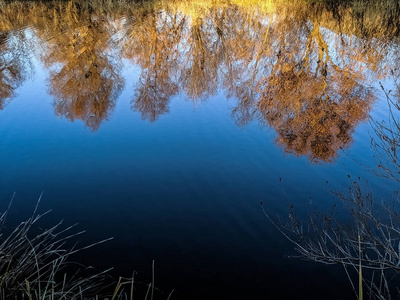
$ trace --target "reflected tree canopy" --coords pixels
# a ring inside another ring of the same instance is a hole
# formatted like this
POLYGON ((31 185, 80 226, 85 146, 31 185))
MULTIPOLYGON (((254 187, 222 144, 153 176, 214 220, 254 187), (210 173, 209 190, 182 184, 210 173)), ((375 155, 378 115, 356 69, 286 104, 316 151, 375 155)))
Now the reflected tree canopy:
POLYGON ((30 33, 20 30, 14 31, 6 31, 0 34, 0 111, 4 108, 8 102, 14 98, 16 94, 16 89, 21 86, 24 81, 25 81, 32 71, 31 54, 31 39, 25 35, 30 33))
POLYGON ((400 54, 398 45, 399 27, 398 3, 388 1, 376 8, 373 4, 359 6, 355 1, 318 3, 282 1, 269 2, 233 1, 154 1, 141 4, 122 1, 112 4, 101 1, 81 2, 76 1, 22 4, 18 2, 0 5, 0 13, 3 17, 0 26, 0 108, 14 95, 14 91, 25 78, 27 63, 15 49, 28 40, 25 28, 43 45, 37 56, 50 73, 48 81, 50 94, 54 96, 55 113, 72 121, 78 119, 95 131, 114 109, 118 96, 124 85, 122 70, 124 61, 140 67, 139 79, 132 89, 131 109, 141 113, 143 119, 154 121, 169 111, 169 104, 173 96, 182 94, 190 101, 206 100, 221 90, 234 101, 231 118, 239 127, 255 120, 276 130, 276 142, 287 152, 298 156, 305 155, 312 161, 330 161, 335 157, 339 149, 350 145, 355 127, 367 119, 374 99, 371 83, 389 76, 399 76, 399 69, 389 61, 396 61, 400 54))
MULTIPOLYGON (((102 121, 105 120, 114 107, 119 93, 123 86, 123 78, 118 74, 121 66, 115 53, 115 45, 112 45, 111 37, 113 33, 113 27, 110 23, 111 19, 103 15, 103 11, 95 10, 91 5, 83 6, 76 2, 65 2, 60 3, 54 2, 47 4, 39 3, 22 6, 17 2, 13 4, 16 11, 7 10, 9 19, 15 17, 22 18, 26 17, 26 24, 22 22, 22 26, 30 26, 41 43, 43 48, 39 50, 38 58, 50 72, 49 83, 49 93, 54 96, 54 107, 56 115, 65 117, 70 120, 80 119, 89 127, 94 130, 98 129, 102 121)), ((19 61, 19 57, 13 57, 17 52, 12 51, 3 53, 6 57, 11 55, 15 61, 19 61)))
POLYGON ((53 14, 49 16, 48 22, 43 22, 43 35, 48 37, 47 50, 41 58, 45 65, 50 68, 50 93, 55 96, 54 105, 56 115, 64 116, 72 121, 79 118, 89 127, 96 130, 114 108, 118 94, 123 86, 123 80, 119 73, 120 65, 117 58, 112 56, 114 50, 111 43, 112 28, 107 19, 102 14, 91 9, 83 9, 76 3, 70 3, 65 12, 60 8, 54 8, 53 14))
POLYGON ((147 9, 133 10, 128 23, 124 25, 128 28, 122 39, 123 51, 125 57, 141 67, 142 72, 135 88, 135 96, 131 103, 133 109, 140 112, 143 119, 154 121, 161 115, 169 111, 168 104, 171 96, 178 94, 179 89, 172 72, 178 67, 177 56, 178 52, 177 45, 182 33, 182 24, 186 21, 176 15, 163 16, 153 6, 147 9))

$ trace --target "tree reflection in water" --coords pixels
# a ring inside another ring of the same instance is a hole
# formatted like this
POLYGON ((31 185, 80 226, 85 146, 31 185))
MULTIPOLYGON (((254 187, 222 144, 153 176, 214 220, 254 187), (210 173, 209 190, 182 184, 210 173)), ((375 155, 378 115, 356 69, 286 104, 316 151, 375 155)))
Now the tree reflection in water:
POLYGON ((132 11, 133 15, 129 18, 129 22, 125 34, 123 49, 124 56, 140 66, 142 71, 138 82, 135 89, 135 96, 131 103, 133 109, 141 113, 143 119, 148 119, 154 122, 159 116, 168 112, 169 101, 172 96, 178 94, 179 90, 178 86, 173 77, 173 71, 178 67, 177 62, 177 57, 178 51, 176 47, 181 35, 182 26, 185 21, 184 19, 179 19, 177 15, 169 15, 169 18, 159 15, 161 14, 152 7, 147 10, 138 11, 132 11), (163 35, 162 32, 169 33, 163 35))
POLYGON ((24 30, 17 30, 13 31, 8 31, 0 32, 0 110, 4 109, 8 102, 16 96, 16 89, 21 86, 24 81, 28 78, 32 71, 31 52, 32 47, 31 43, 31 39, 27 38, 24 30))
MULTIPOLYGON (((374 92, 370 87, 372 81, 386 77, 393 68, 388 57, 398 57, 398 47, 394 40, 398 35, 397 27, 393 25, 398 9, 383 5, 380 12, 367 5, 362 7, 354 6, 350 3, 333 5, 296 3, 279 1, 274 4, 255 1, 194 1, 190 3, 178 1, 136 3, 70 2, 48 2, 22 5, 18 2, 0 6, 2 36, 16 33, 21 26, 29 27, 45 46, 39 56, 42 63, 50 70, 49 91, 54 97, 55 114, 72 120, 79 119, 95 131, 114 109, 118 96, 124 85, 122 62, 125 58, 140 67, 141 72, 131 104, 132 109, 141 113, 143 119, 154 121, 169 111, 169 105, 172 95, 183 94, 191 101, 205 100, 220 90, 235 101, 231 117, 239 127, 255 120, 273 128, 277 134, 276 142, 288 153, 308 156, 311 161, 332 161, 339 149, 351 145, 353 129, 368 117, 374 98, 374 92), (370 21, 379 14, 374 23, 370 21)), ((11 99, 15 89, 23 81, 26 64, 8 42, 1 41, 1 47, 0 90, 1 108, 5 99, 11 99)), ((23 35, 14 40, 27 40, 23 35)))
POLYGON ((76 3, 69 3, 69 8, 65 11, 55 7, 52 15, 46 15, 50 20, 42 23, 45 27, 43 34, 52 38, 48 40, 48 49, 42 56, 42 61, 52 70, 50 74, 50 93, 55 96, 54 105, 56 115, 62 115, 71 120, 80 119, 93 130, 98 129, 102 121, 106 119, 115 106, 117 97, 123 85, 123 80, 119 73, 121 66, 113 56, 110 40, 112 33, 108 19, 103 17, 100 12, 80 8, 76 3), (56 23, 51 21, 55 19, 60 21, 56 23), (52 66, 61 66, 53 69, 52 66))

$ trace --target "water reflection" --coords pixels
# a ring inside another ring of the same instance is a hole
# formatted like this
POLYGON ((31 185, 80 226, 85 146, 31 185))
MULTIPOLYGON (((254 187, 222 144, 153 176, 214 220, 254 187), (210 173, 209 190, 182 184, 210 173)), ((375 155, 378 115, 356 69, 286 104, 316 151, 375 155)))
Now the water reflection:
POLYGON ((8 31, 0 32, 0 110, 4 109, 8 102, 16 96, 16 90, 27 78, 32 71, 31 52, 32 46, 29 39, 25 36, 30 33, 22 30, 17 30, 13 31, 8 31))
POLYGON ((51 70, 49 79, 50 87, 50 92, 54 97, 54 106, 56 115, 64 116, 70 120, 80 119, 89 127, 94 130, 98 129, 102 121, 106 119, 115 106, 116 100, 123 86, 123 80, 120 74, 121 65, 117 62, 118 58, 113 57, 115 46, 111 44, 110 40, 112 33, 110 22, 103 18, 100 11, 96 12, 90 9, 83 9, 76 3, 69 3, 66 12, 60 7, 53 8, 52 14, 46 14, 40 25, 36 27, 47 41, 47 50, 40 56, 43 63, 51 70))
POLYGON ((178 61, 178 50, 176 48, 182 35, 182 20, 177 19, 176 15, 161 16, 160 11, 151 6, 150 8, 133 12, 129 17, 129 21, 124 25, 128 28, 124 33, 122 41, 124 57, 139 65, 142 71, 138 82, 135 88, 135 95, 132 101, 132 109, 141 113, 143 119, 154 121, 161 115, 168 112, 168 103, 171 96, 178 94, 179 88, 173 77, 173 72, 179 68, 178 61))
POLYGON ((169 111, 169 103, 173 95, 183 94, 191 101, 205 101, 221 89, 236 102, 231 114, 235 123, 241 127, 254 120, 273 128, 277 134, 277 143, 290 153, 307 156, 313 161, 329 161, 336 156, 337 150, 351 144, 353 131, 359 122, 366 120, 374 99, 374 91, 370 88, 371 81, 398 74, 398 68, 390 63, 399 57, 398 36, 399 9, 388 4, 374 10, 374 3, 360 7, 351 3, 330 5, 282 2, 260 4, 255 1, 181 1, 134 3, 70 2, 59 2, 22 4, 18 2, 1 5, 0 40, 0 109, 14 94, 25 78, 30 65, 26 58, 27 43, 35 37, 42 46, 37 57, 49 71, 49 93, 54 96, 55 113, 72 121, 78 119, 95 131, 110 114, 124 85, 122 74, 122 61, 127 60, 140 67, 141 74, 134 88, 134 97, 131 103, 133 110, 141 113, 143 119, 154 121, 169 111))
POLYGON ((310 23, 303 20, 298 25, 284 15, 275 21, 284 30, 276 32, 276 37, 272 37, 274 44, 270 71, 260 83, 261 95, 257 104, 264 120, 278 132, 277 142, 284 145, 286 151, 298 155, 308 154, 312 160, 317 159, 328 160, 335 155, 338 149, 348 144, 351 139, 351 133, 358 122, 366 119, 374 95, 365 86, 364 72, 353 72, 356 67, 353 62, 347 63, 336 62, 332 57, 318 20, 310 23))

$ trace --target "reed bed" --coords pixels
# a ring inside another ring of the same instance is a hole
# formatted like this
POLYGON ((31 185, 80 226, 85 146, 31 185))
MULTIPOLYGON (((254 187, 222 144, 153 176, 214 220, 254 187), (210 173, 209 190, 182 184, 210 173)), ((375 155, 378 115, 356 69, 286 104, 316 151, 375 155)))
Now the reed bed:
POLYGON ((56 300, 60 299, 133 299, 133 296, 142 293, 141 299, 154 299, 156 291, 158 297, 165 299, 161 292, 154 287, 154 272, 152 283, 148 284, 142 284, 134 280, 134 276, 127 278, 120 277, 117 283, 108 273, 112 268, 103 271, 99 271, 92 267, 87 267, 72 260, 71 256, 76 253, 112 240, 112 238, 105 239, 93 244, 77 247, 77 240, 85 231, 74 232, 75 225, 63 228, 62 221, 55 225, 45 229, 41 227, 43 217, 50 212, 38 213, 39 200, 30 218, 9 229, 6 223, 10 207, 5 212, 0 214, 0 299, 56 300))

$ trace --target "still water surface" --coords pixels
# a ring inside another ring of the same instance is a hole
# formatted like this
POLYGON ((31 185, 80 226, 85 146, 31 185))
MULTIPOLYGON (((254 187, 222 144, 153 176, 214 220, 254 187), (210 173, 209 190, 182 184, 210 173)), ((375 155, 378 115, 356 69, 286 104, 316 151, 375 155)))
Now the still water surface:
POLYGON ((156 285, 166 292, 175 288, 173 299, 264 299, 268 297, 287 297, 315 299, 353 296, 350 285, 340 269, 284 258, 295 253, 291 245, 263 215, 260 200, 271 215, 286 216, 291 203, 304 215, 311 206, 326 210, 336 201, 330 190, 349 188, 348 175, 359 176, 382 199, 391 194, 397 184, 370 172, 376 166, 370 144, 371 126, 368 118, 383 120, 388 117, 386 96, 381 89, 398 91, 400 48, 398 36, 399 10, 385 3, 353 7, 351 3, 331 6, 249 1, 157 1, 143 4, 55 2, 16 2, 0 5, 0 196, 2 210, 6 207, 12 194, 16 192, 12 216, 18 220, 30 214, 43 190, 42 210, 53 209, 46 220, 50 225, 64 218, 66 224, 79 223, 79 229, 87 229, 84 244, 113 236, 114 240, 77 256, 79 261, 102 269, 115 266, 115 274, 129 275, 136 269, 140 281, 151 281, 151 261, 156 260, 156 285))

